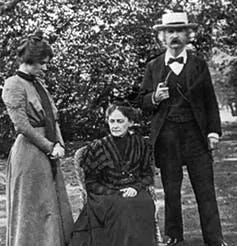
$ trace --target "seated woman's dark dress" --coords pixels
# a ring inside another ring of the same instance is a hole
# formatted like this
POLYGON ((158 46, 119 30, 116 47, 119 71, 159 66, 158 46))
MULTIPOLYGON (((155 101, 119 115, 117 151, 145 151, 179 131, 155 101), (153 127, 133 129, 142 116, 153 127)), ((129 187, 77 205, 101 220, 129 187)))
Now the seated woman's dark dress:
POLYGON ((110 135, 99 140, 96 140, 88 145, 86 152, 84 154, 84 161, 81 165, 85 173, 86 188, 88 195, 87 203, 75 224, 71 245, 76 246, 155 246, 155 225, 154 216, 155 210, 153 201, 147 189, 148 186, 153 183, 153 175, 151 167, 151 152, 148 144, 143 137, 133 134, 127 134, 124 138, 114 137, 110 135), (136 188, 138 194, 134 197, 123 197, 119 189, 130 187, 136 188))

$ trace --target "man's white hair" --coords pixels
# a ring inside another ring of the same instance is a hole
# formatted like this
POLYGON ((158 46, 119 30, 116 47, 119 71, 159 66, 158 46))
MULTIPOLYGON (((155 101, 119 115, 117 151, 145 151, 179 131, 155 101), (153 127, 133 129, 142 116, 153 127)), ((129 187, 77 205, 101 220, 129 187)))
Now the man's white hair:
MULTIPOLYGON (((158 38, 162 43, 165 47, 166 46, 165 33, 166 30, 162 30, 158 31, 158 38)), ((190 28, 186 28, 187 36, 187 41, 193 40, 195 36, 195 32, 190 28)))

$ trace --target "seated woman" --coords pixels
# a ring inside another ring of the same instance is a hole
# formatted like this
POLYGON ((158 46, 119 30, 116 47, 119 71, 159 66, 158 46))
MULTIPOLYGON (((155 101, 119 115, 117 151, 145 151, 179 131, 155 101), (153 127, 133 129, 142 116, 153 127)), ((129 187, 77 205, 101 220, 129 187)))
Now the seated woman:
POLYGON ((142 136, 130 133, 129 129, 133 124, 135 110, 131 107, 117 104, 119 105, 110 105, 106 112, 106 118, 111 134, 101 139, 94 141, 87 145, 83 155, 83 161, 80 162, 85 174, 85 180, 87 195, 87 202, 75 224, 72 237, 71 246, 108 246, 155 246, 155 222, 154 217, 155 209, 154 204, 148 189, 149 185, 153 184, 153 174, 151 166, 151 152, 149 144, 142 136))

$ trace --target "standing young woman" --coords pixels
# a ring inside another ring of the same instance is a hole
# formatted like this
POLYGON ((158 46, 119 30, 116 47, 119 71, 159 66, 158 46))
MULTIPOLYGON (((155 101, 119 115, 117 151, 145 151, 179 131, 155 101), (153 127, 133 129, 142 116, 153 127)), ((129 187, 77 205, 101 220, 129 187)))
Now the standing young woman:
POLYGON ((3 89, 2 97, 15 128, 17 136, 8 158, 7 209, 7 233, 6 246, 60 246, 67 245, 72 223, 72 215, 63 179, 58 163, 58 159, 64 156, 64 144, 57 120, 57 111, 53 102, 48 92, 44 86, 40 81, 37 75, 47 68, 47 64, 53 55, 51 47, 43 37, 43 33, 40 30, 22 41, 17 50, 20 63, 19 69, 16 74, 6 80, 3 89))
POLYGON ((75 246, 82 246, 86 245, 95 246, 155 246, 155 237, 154 204, 148 189, 149 185, 153 184, 153 174, 151 166, 151 153, 148 142, 141 136, 137 134, 130 134, 129 127, 133 125, 134 113, 134 109, 121 103, 112 105, 107 109, 106 116, 106 120, 109 126, 110 134, 101 139, 95 140, 88 144, 79 164, 84 170, 87 195, 87 202, 74 227, 72 241, 70 245, 75 246))

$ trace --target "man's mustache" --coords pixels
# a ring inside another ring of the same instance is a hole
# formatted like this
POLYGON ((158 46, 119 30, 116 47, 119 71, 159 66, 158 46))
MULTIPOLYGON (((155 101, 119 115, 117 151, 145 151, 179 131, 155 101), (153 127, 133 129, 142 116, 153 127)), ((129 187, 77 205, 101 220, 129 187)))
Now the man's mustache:
POLYGON ((178 39, 173 39, 171 42, 171 44, 181 44, 181 41, 178 39))

